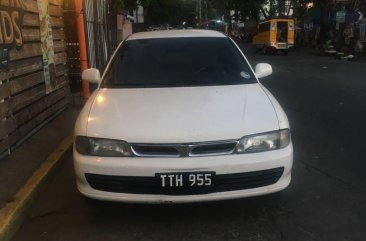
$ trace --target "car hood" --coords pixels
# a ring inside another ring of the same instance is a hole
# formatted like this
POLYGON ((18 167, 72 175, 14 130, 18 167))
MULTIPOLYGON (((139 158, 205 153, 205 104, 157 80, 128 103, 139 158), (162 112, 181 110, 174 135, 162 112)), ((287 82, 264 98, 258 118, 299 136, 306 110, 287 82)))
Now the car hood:
POLYGON ((271 102, 259 84, 248 84, 246 85, 187 87, 161 88, 115 89, 100 89, 91 107, 87 125, 87 135, 89 136, 124 140, 133 143, 182 143, 236 139, 246 135, 276 130, 279 128, 276 114, 271 102))

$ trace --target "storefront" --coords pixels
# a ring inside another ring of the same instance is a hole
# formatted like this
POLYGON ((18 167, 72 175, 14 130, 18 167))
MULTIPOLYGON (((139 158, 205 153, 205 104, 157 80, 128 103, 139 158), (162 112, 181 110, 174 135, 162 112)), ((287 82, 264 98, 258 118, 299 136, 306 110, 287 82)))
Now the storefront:
POLYGON ((64 109, 68 102, 69 85, 68 87, 66 46, 64 29, 63 8, 63 0, 0 0, 0 122, 0 155, 6 155, 23 139, 38 128, 45 121, 64 109))

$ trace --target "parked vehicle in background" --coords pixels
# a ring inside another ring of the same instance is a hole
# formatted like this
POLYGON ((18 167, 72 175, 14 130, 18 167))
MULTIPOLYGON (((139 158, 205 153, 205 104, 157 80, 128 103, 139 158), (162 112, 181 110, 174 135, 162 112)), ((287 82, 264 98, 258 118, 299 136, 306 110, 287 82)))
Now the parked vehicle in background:
POLYGON ((293 19, 273 19, 259 23, 258 28, 258 32, 253 38, 252 42, 257 52, 261 51, 265 53, 276 53, 278 50, 286 54, 287 54, 288 49, 294 47, 294 36, 295 28, 293 19))
POLYGON ((196 27, 196 28, 201 29, 213 30, 218 31, 223 33, 228 34, 228 25, 227 23, 220 20, 210 20, 208 21, 202 22, 197 24, 196 27))
POLYGON ((140 33, 133 34, 117 48, 102 77, 97 69, 89 69, 83 72, 83 79, 93 82, 99 83, 99 87, 88 100, 80 114, 75 126, 74 163, 77 185, 80 192, 90 198, 129 202, 189 202, 231 199, 267 194, 280 191, 290 184, 293 153, 289 125, 285 112, 271 94, 257 79, 272 74, 271 65, 262 63, 257 65, 254 72, 247 60, 235 42, 220 32, 204 30, 172 30, 140 33))
POLYGON ((147 31, 156 31, 167 30, 171 30, 174 28, 168 24, 162 24, 160 25, 152 25, 147 28, 147 31))
POLYGON ((235 23, 232 25, 232 29, 230 35, 233 39, 235 39, 239 41, 244 41, 246 39, 247 35, 246 31, 245 30, 245 24, 243 23, 235 23))

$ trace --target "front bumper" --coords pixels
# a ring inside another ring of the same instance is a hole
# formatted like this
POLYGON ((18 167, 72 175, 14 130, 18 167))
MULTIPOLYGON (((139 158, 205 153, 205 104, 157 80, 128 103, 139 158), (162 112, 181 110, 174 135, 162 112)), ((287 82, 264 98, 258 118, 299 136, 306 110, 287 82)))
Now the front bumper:
POLYGON ((295 46, 293 44, 283 43, 279 43, 271 46, 277 49, 275 50, 286 50, 291 49, 295 46))
POLYGON ((293 152, 292 143, 287 147, 280 150, 259 153, 198 157, 176 158, 111 158, 87 156, 81 155, 74 150, 74 164, 78 189, 84 195, 94 199, 127 202, 152 203, 189 202, 211 201, 240 198, 267 194, 276 192, 285 189, 289 184, 291 180, 291 171, 293 159, 293 152), (121 193, 97 190, 91 187, 86 179, 85 174, 87 173, 103 175, 120 176, 147 177, 154 177, 156 173, 173 172, 193 172, 214 171, 218 175, 252 172, 271 169, 279 167, 284 167, 283 174, 276 183, 262 187, 231 191, 224 191, 193 195, 172 195, 121 193))

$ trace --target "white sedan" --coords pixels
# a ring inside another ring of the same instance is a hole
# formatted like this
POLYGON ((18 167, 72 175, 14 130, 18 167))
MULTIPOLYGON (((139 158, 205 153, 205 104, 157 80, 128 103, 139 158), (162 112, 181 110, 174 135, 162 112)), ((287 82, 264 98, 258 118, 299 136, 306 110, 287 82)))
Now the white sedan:
POLYGON ((97 69, 89 69, 83 72, 83 79, 99 84, 98 88, 87 101, 76 122, 73 155, 78 189, 83 195, 95 199, 128 202, 160 203, 171 202, 193 202, 232 199, 273 193, 284 189, 290 184, 293 153, 288 120, 284 111, 274 97, 257 79, 273 73, 270 64, 258 64, 254 72, 244 55, 234 42, 222 33, 204 30, 179 30, 175 31, 159 31, 133 34, 118 47, 101 77, 97 69))

